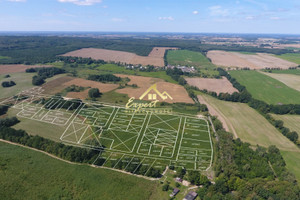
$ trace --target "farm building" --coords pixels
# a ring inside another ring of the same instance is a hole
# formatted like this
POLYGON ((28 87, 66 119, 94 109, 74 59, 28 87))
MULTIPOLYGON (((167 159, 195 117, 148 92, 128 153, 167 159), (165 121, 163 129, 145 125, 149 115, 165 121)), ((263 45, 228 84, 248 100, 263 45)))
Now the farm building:
POLYGON ((183 200, 192 200, 197 199, 195 198, 199 195, 195 192, 192 191, 188 193, 183 200))

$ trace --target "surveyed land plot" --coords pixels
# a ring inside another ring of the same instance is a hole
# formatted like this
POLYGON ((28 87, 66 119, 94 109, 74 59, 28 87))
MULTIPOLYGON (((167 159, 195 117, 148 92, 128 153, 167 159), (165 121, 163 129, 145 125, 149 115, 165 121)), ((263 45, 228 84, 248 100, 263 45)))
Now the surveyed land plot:
POLYGON ((51 124, 54 126, 59 126, 66 127, 60 138, 63 142, 86 148, 91 148, 99 151, 99 155, 94 164, 100 166, 117 169, 121 169, 133 173, 138 170, 139 174, 146 175, 153 169, 157 169, 163 171, 167 165, 173 165, 177 167, 184 167, 189 170, 206 170, 211 167, 213 153, 209 125, 206 119, 193 116, 177 114, 169 114, 150 111, 137 112, 118 106, 114 106, 101 103, 86 102, 54 96, 50 97, 41 94, 41 90, 37 89, 21 93, 0 103, 5 104, 13 105, 12 108, 21 110, 16 115, 21 118, 25 118, 51 124))

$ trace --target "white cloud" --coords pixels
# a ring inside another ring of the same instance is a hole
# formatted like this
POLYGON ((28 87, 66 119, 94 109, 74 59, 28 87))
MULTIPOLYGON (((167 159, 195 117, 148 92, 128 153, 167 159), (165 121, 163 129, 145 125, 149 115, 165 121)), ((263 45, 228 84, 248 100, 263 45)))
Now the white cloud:
POLYGON ((225 17, 229 15, 229 13, 228 9, 223 9, 221 6, 217 5, 215 6, 213 6, 209 7, 211 17, 212 16, 220 16, 225 17))
POLYGON ((8 0, 6 1, 15 2, 26 2, 28 0, 8 0))
POLYGON ((256 18, 253 16, 248 16, 244 19, 249 20, 254 20, 256 18))
POLYGON ((71 3, 82 6, 88 6, 93 5, 97 3, 101 3, 103 1, 101 0, 58 0, 58 2, 65 3, 71 3))
POLYGON ((280 20, 282 18, 278 17, 270 17, 271 20, 280 20))
POLYGON ((125 20, 126 19, 118 18, 112 18, 111 20, 114 22, 124 22, 125 20))
POLYGON ((193 14, 197 15, 199 12, 197 11, 193 11, 193 14))
POLYGON ((162 20, 166 20, 173 21, 174 19, 174 18, 170 16, 168 17, 160 17, 157 19, 162 20))

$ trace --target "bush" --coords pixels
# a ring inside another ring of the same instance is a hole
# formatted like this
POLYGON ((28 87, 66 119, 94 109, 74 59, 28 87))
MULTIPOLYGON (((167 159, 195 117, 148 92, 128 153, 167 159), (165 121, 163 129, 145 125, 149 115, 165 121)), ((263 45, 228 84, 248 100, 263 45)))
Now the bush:
POLYGON ((2 83, 2 87, 11 87, 17 84, 13 81, 5 81, 3 82, 2 83))
POLYGON ((89 97, 91 98, 95 98, 100 97, 101 94, 98 88, 91 88, 88 93, 89 97))
POLYGON ((40 76, 33 76, 32 83, 34 85, 38 86, 44 84, 45 82, 44 78, 40 76))

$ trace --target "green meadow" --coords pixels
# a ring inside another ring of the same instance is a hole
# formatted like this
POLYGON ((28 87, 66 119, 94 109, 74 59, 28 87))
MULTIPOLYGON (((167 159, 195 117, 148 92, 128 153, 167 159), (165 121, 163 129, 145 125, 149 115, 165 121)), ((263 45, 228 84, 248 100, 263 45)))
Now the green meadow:
POLYGON ((300 101, 300 92, 287 86, 281 82, 268 76, 263 74, 256 71, 250 71, 246 70, 246 71, 241 70, 239 71, 230 71, 231 76, 235 78, 241 85, 245 86, 254 98, 260 100, 264 101, 270 104, 298 104, 300 101))

